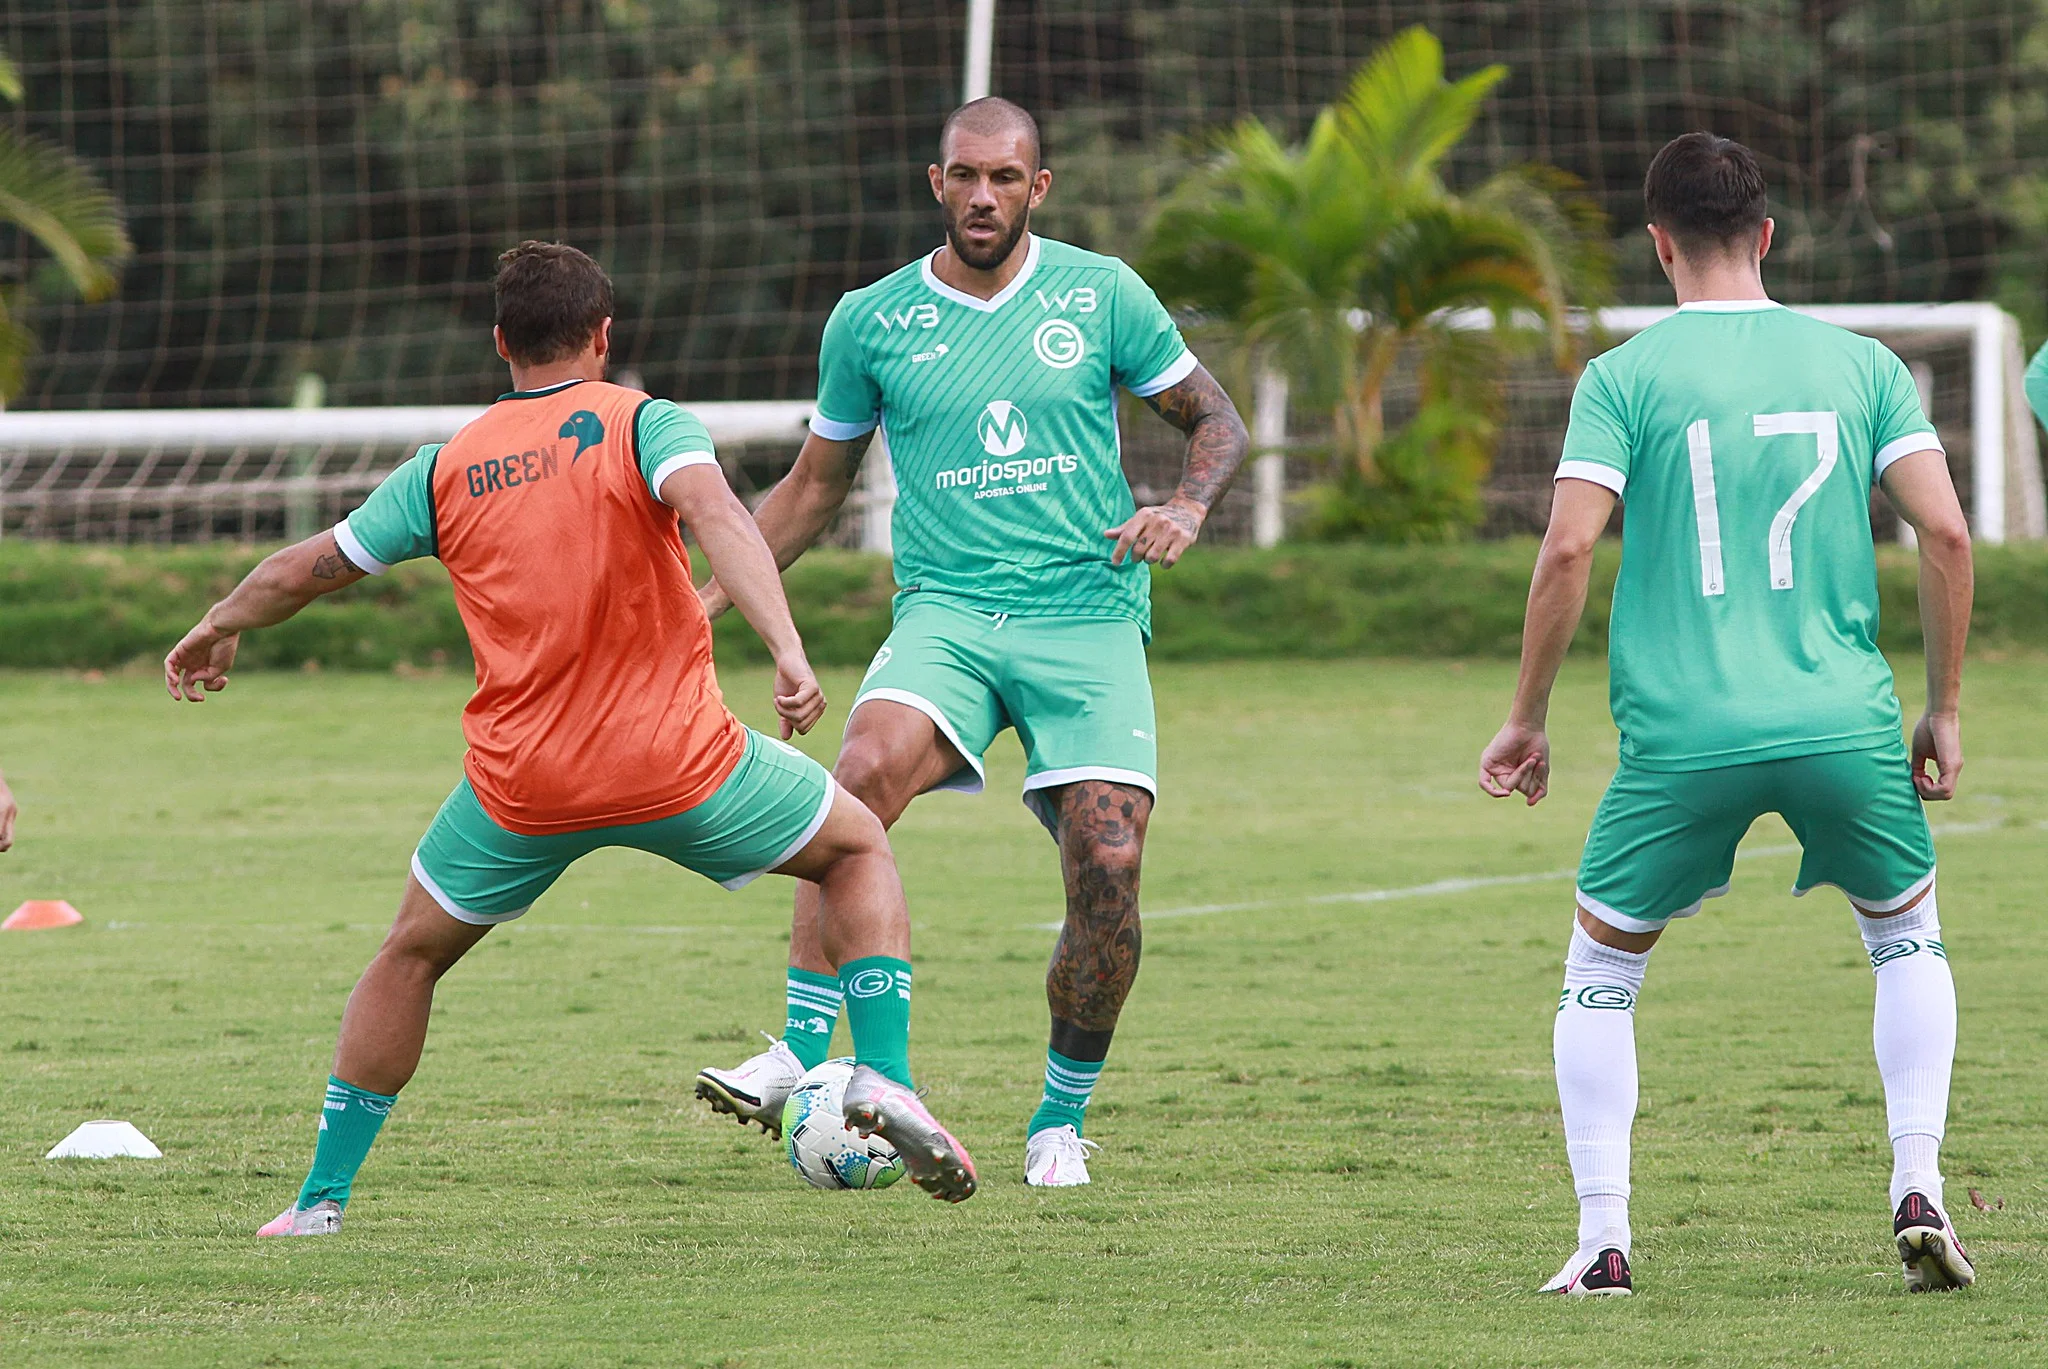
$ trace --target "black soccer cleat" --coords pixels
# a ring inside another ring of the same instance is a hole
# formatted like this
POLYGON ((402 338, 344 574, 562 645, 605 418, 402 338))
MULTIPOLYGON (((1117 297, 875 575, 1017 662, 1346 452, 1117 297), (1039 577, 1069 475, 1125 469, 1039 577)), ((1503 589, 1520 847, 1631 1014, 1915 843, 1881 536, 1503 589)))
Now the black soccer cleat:
POLYGON ((1975 1280, 1975 1270, 1946 1215, 1923 1194, 1910 1190, 1902 1199, 1895 1213, 1894 1232, 1906 1289, 1910 1292, 1946 1291, 1970 1286, 1975 1280))

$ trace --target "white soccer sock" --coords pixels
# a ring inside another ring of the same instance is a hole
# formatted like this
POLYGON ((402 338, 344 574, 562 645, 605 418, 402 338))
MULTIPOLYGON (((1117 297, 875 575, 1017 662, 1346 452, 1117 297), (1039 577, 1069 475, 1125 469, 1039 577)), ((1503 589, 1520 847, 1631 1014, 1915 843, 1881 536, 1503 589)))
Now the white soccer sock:
POLYGON ((1568 1155, 1581 1208, 1578 1237, 1582 1248, 1613 1243, 1629 1252, 1630 1134, 1639 1098, 1633 1020, 1634 1005, 1645 975, 1648 952, 1632 953, 1597 944, 1575 921, 1565 965, 1564 983, 1554 1029, 1554 1060, 1568 1155))
POLYGON ((1919 1191, 1940 1207, 1944 1198, 1937 1157, 1944 1132, 1956 1036, 1957 1009, 1953 980, 1942 943, 1934 888, 1930 887, 1920 903, 1907 912, 1885 917, 1855 916, 1877 978, 1873 1042, 1887 1102, 1889 1135, 1894 1149, 1894 1169, 1890 1187, 1891 1204, 1896 1207, 1908 1190, 1919 1191))

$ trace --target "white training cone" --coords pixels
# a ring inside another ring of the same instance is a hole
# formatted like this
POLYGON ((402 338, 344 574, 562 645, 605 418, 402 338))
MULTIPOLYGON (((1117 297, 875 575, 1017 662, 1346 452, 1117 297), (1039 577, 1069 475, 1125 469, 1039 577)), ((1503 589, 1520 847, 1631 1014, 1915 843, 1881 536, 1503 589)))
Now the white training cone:
POLYGON ((98 1159, 125 1157, 153 1159, 162 1157, 162 1152, 138 1129, 126 1120, 93 1120, 80 1125, 46 1154, 45 1159, 73 1158, 98 1159))

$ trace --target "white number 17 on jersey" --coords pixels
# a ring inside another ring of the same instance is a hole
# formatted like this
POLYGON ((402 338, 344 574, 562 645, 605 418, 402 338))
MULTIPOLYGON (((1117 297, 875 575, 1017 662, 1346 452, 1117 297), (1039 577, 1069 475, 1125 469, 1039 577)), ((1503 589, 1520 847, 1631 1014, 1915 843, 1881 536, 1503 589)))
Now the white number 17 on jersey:
MULTIPOLYGON (((1800 509, 1819 490, 1838 462, 1838 417, 1835 411, 1809 411, 1754 415, 1754 435, 1758 437, 1810 434, 1816 439, 1817 465, 1774 515, 1767 540, 1771 590, 1789 590, 1794 586, 1791 537, 1800 509)), ((1700 419, 1688 426, 1687 433, 1701 563, 1703 595, 1711 597, 1726 593, 1719 515, 1708 420, 1700 419)))

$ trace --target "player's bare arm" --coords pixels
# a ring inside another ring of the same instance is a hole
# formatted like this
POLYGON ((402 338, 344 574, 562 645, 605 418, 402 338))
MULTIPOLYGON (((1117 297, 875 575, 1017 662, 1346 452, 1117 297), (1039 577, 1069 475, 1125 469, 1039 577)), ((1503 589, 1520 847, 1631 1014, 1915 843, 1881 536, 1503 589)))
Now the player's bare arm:
POLYGON ((1525 618, 1520 674, 1509 718, 1481 756, 1479 782, 1487 794, 1500 799, 1519 791, 1531 807, 1545 797, 1550 769, 1547 715, 1553 687, 1584 610, 1596 545, 1612 514, 1617 499, 1613 492, 1589 481, 1566 478, 1556 481, 1551 517, 1535 568, 1525 618))
MULTIPOLYGON (((875 437, 873 431, 848 440, 836 441, 809 434, 790 473, 773 487, 755 511, 754 520, 779 569, 787 569, 818 541, 831 525, 857 481, 862 463, 875 437)), ((707 614, 715 619, 732 606, 732 600, 715 575, 698 590, 707 614)))
POLYGON ((364 579, 365 572, 354 565, 340 548, 331 529, 272 554, 250 572, 229 595, 217 603, 165 658, 165 682, 172 699, 203 703, 204 694, 225 689, 242 632, 284 622, 316 599, 364 579))
POLYGON ((1919 601, 1926 655, 1926 708, 1914 729, 1911 755, 1915 786, 1924 800, 1947 800, 1954 796, 1963 764, 1959 717, 1961 671, 1972 606, 1974 576, 1970 533, 1942 451, 1917 452, 1894 461, 1882 474, 1880 483, 1902 518, 1915 529, 1919 546, 1919 601))
POLYGON ((768 647, 776 666, 775 703, 784 740, 796 733, 808 733, 823 714, 826 702, 793 623, 776 563, 752 515, 732 491, 719 466, 700 463, 677 470, 662 483, 661 496, 693 531, 720 583, 768 647))
POLYGON ((17 804, 5 779, 4 774, 0 774, 0 853, 11 849, 18 810, 17 804))
POLYGON ((1196 540, 1211 508, 1228 487, 1249 452, 1249 433, 1232 400, 1205 367, 1198 365, 1185 379, 1144 401, 1187 439, 1182 477, 1174 496, 1167 503, 1138 510, 1130 520, 1105 534, 1117 541, 1110 560, 1121 565, 1127 556, 1171 568, 1196 540))

